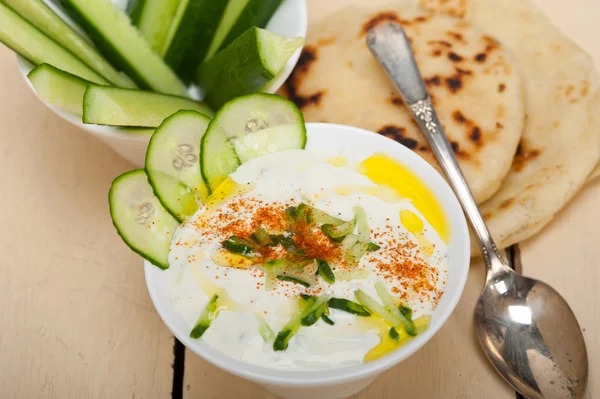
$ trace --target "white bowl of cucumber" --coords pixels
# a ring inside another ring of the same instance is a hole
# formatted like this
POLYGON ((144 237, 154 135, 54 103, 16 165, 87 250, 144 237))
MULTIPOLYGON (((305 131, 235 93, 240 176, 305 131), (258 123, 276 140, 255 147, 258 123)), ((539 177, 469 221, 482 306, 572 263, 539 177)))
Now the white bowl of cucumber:
POLYGON ((152 132, 165 118, 180 109, 193 109, 212 116, 212 111, 196 100, 212 103, 210 108, 216 109, 230 97, 255 92, 273 93, 281 87, 298 61, 307 27, 306 0, 227 0, 216 3, 212 1, 182 2, 171 0, 68 0, 63 2, 68 7, 66 12, 50 0, 19 1, 7 0, 7 6, 0 3, 0 12, 9 22, 6 38, 0 34, 0 41, 16 51, 19 70, 28 86, 54 113, 103 141, 116 152, 137 167, 143 166, 147 147, 152 132), (87 112, 83 98, 90 82, 100 85, 112 85, 127 88, 143 87, 158 93, 123 90, 110 86, 94 95, 96 111, 87 112), (90 44, 85 33, 91 26, 99 31, 108 49, 97 42, 98 50, 90 44), (233 87, 242 75, 248 80, 248 76, 262 75, 262 82, 242 82, 241 86, 233 87), (254 52, 244 59, 234 58, 242 47, 254 52), (171 96, 162 97, 158 92, 184 97, 191 96, 194 100, 171 96), (208 54, 213 54, 208 64, 197 57, 209 58, 208 54), (115 120, 110 117, 116 109, 119 115, 115 120), (193 78, 190 74, 190 65, 194 65, 193 78), (118 60, 108 58, 116 52, 118 60), (116 69, 125 70, 132 79, 116 69), (212 25, 212 30, 199 28, 212 25), (190 45, 190 32, 195 41, 190 45), (239 72, 254 67, 243 75, 239 72), (208 89, 197 87, 199 82, 208 89), (247 28, 251 26, 265 29, 247 28))
MULTIPOLYGON (((415 178, 398 177, 402 187, 428 187, 430 195, 417 195, 412 203, 416 203, 424 198, 436 198, 440 212, 445 215, 446 244, 436 243, 442 252, 438 255, 447 271, 446 285, 436 307, 431 310, 429 326, 411 339, 375 360, 341 365, 337 356, 326 352, 332 347, 324 344, 314 356, 309 358, 308 341, 294 341, 290 344, 306 357, 306 363, 316 362, 321 358, 337 359, 332 366, 314 371, 310 367, 305 369, 279 368, 269 364, 276 358, 260 363, 250 360, 263 356, 268 349, 259 349, 256 353, 251 351, 262 346, 262 342, 254 340, 250 343, 237 346, 237 337, 249 335, 244 329, 244 333, 232 332, 233 326, 227 323, 227 329, 211 334, 210 320, 203 331, 208 330, 211 336, 193 337, 190 331, 194 325, 199 323, 203 316, 198 319, 206 302, 212 296, 206 290, 212 283, 221 286, 226 283, 223 278, 216 280, 199 270, 201 277, 193 273, 184 274, 195 267, 191 258, 210 259, 210 255, 198 255, 200 247, 192 245, 189 249, 191 255, 185 256, 176 252, 177 242, 185 242, 189 238, 177 227, 167 228, 164 236, 157 238, 155 231, 160 231, 167 226, 163 210, 157 209, 158 219, 145 219, 142 228, 149 223, 159 228, 153 230, 153 237, 139 241, 127 241, 126 235, 132 233, 121 229, 121 235, 135 251, 151 261, 145 261, 145 276, 151 298, 160 316, 175 336, 190 350, 212 364, 230 373, 256 383, 280 397, 292 399, 336 399, 347 398, 368 386, 376 377, 413 354, 428 342, 440 329, 450 316, 462 294, 466 282, 470 261, 468 228, 459 204, 450 187, 437 171, 419 156, 396 142, 383 136, 353 127, 333 124, 317 123, 306 123, 305 139, 294 142, 290 140, 270 142, 268 155, 252 154, 253 159, 239 154, 245 154, 246 143, 244 139, 254 133, 240 133, 240 126, 244 127, 251 121, 256 122, 257 115, 268 115, 278 108, 264 99, 237 98, 237 102, 247 101, 248 106, 224 106, 212 121, 203 137, 200 156, 190 160, 197 163, 199 159, 214 158, 215 166, 202 162, 200 168, 206 182, 210 182, 213 176, 234 173, 240 169, 262 159, 266 163, 253 164, 263 180, 267 169, 280 170, 294 157, 293 153, 288 153, 282 158, 278 158, 282 163, 272 161, 270 152, 304 149, 308 154, 321 154, 326 160, 335 160, 335 168, 342 168, 347 164, 349 169, 356 170, 365 165, 364 160, 381 155, 390 162, 377 165, 378 173, 399 176, 406 174, 415 178), (221 140, 213 141, 213 137, 222 137, 220 132, 225 132, 234 142, 235 151, 221 140), (225 348, 233 348, 228 352, 215 348, 215 342, 222 342, 225 348), (174 282, 187 280, 191 285, 179 286, 174 282), (241 352, 250 351, 240 359, 233 358, 241 352), (234 156, 232 168, 228 156, 234 156), (192 310, 184 315, 182 309, 192 310), (193 291, 187 291, 185 287, 192 287, 193 291), (235 117, 226 116, 227 111, 235 117), (389 165, 400 165, 398 169, 389 165), (169 247, 172 238, 174 243, 169 247), (198 279, 206 282, 201 284, 198 279)), ((131 206, 135 209, 139 208, 138 203, 143 203, 146 209, 158 208, 158 200, 152 196, 162 191, 154 184, 154 192, 144 176, 134 177, 143 173, 135 171, 121 179, 132 178, 132 185, 122 191, 114 190, 115 198, 124 198, 126 202, 135 191, 139 201, 131 206), (141 186, 133 180, 138 178, 145 188, 151 199, 139 195, 141 186)), ((158 150, 157 159, 165 158, 159 143, 183 141, 186 150, 192 147, 187 142, 197 142, 196 138, 172 138, 169 127, 166 121, 154 136, 150 152, 158 150), (164 135, 171 138, 159 138, 164 135)), ((267 116, 272 120, 276 117, 288 121, 284 131, 279 131, 281 137, 294 138, 298 130, 289 124, 296 116, 293 104, 282 105, 277 113, 287 106, 288 116, 274 115, 267 116)), ((163 204, 171 203, 170 212, 180 215, 186 211, 179 207, 183 197, 178 197, 173 201, 161 200, 163 204)), ((116 223, 131 226, 131 217, 141 217, 122 212, 114 207, 113 219, 120 214, 129 215, 116 223)), ((173 127, 190 124, 184 120, 193 116, 179 113, 179 121, 169 118, 173 127)), ((235 300, 245 304, 249 303, 242 284, 235 289, 241 293, 235 300)), ((334 309, 330 315, 339 325, 346 326, 340 313, 334 309)), ((213 215, 207 232, 213 235, 217 228, 217 217, 213 215)), ((334 169, 319 169, 322 176, 328 170, 329 175, 338 185, 334 169)), ((159 173, 170 173, 171 162, 165 162, 159 173)), ((233 319, 233 323, 251 324, 240 315, 233 319)), ((212 192, 225 197, 227 190, 221 192, 216 184, 212 192)), ((209 121, 196 117, 198 126, 205 126, 209 121)), ((371 277, 361 277, 366 284, 372 284, 371 277)), ((197 223, 199 219, 184 219, 189 221, 188 226, 197 223)), ((279 127, 264 121, 264 125, 274 129, 279 127)), ((334 290, 333 286, 341 283, 334 281, 326 290, 334 290)), ((209 267, 202 263, 197 265, 202 270, 209 267)), ((189 212, 190 218, 196 217, 199 213, 189 212)), ((282 172, 282 179, 289 177, 288 172, 282 172)), ((169 219, 172 226, 179 226, 176 221, 169 219)), ((358 299, 369 311, 378 314, 358 299)), ((247 213, 243 213, 242 218, 252 218, 247 213)), ((301 163, 303 169, 309 169, 306 163, 301 163)), ((301 176, 297 176, 296 182, 303 181, 301 176)), ((146 172, 150 177, 151 172, 147 165, 146 172)), ((361 201, 359 195, 351 201, 361 201)), ((333 200, 325 193, 326 201, 333 200)), ((330 328, 323 324, 316 324, 324 328, 330 328)), ((284 190, 278 182, 278 190, 284 190)), ((254 145, 258 141, 248 140, 254 145)), ((296 123, 304 123, 301 118, 296 123)), ((195 179, 200 179, 195 171, 195 179)), ((180 132, 181 128, 171 130, 180 132)), ((275 340, 282 334, 283 328, 275 340)), ((372 224, 371 228, 378 228, 372 224)))

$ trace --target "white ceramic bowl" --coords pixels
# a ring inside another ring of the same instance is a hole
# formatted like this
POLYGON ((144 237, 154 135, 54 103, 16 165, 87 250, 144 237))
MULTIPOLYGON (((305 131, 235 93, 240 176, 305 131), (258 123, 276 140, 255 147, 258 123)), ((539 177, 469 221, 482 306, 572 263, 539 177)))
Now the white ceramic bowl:
MULTIPOLYGON (((108 126, 83 124, 80 117, 56 107, 46 104, 57 115, 103 141, 117 153, 137 167, 143 167, 145 162, 145 155, 150 136, 139 134, 126 134, 108 126)), ((266 29, 280 35, 287 37, 295 37, 299 36, 306 37, 307 19, 306 0, 284 0, 267 25, 266 29)), ((298 60, 302 49, 300 48, 290 58, 281 72, 265 87, 264 92, 273 93, 278 90, 290 74, 298 60)), ((27 77, 33 65, 21 57, 17 56, 19 70, 30 89, 35 93, 34 89, 27 77)), ((68 21, 66 16, 50 2, 46 3, 68 21)), ((123 1, 111 0, 119 5, 123 1)))
MULTIPOLYGON (((438 172, 419 156, 400 144, 383 136, 357 128, 333 124, 307 123, 308 137, 306 148, 338 147, 343 146, 351 152, 366 156, 376 152, 383 152, 399 160, 415 172, 434 192, 441 203, 449 219, 451 230, 451 239, 448 245, 448 278, 446 288, 439 303, 432 316, 430 327, 423 333, 394 352, 374 362, 349 367, 317 372, 283 371, 265 368, 232 359, 213 348, 200 339, 196 340, 189 338, 189 328, 175 311, 171 303, 167 280, 160 269, 145 261, 145 276, 151 298, 159 314, 170 330, 186 347, 212 364, 230 373, 259 384, 269 391, 284 398, 295 399, 321 399, 346 398, 362 390, 379 375, 408 357, 428 342, 446 321, 454 309, 463 291, 468 272, 470 259, 470 246, 467 224, 460 206, 452 190, 438 172)), ((429 381, 420 381, 425 385, 429 381)))

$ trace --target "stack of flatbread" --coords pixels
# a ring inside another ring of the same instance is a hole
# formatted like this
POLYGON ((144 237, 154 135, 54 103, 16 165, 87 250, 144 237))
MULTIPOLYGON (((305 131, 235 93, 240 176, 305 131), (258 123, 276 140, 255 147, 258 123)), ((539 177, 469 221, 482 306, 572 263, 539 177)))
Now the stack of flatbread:
MULTIPOLYGON (((371 0, 368 6, 350 6, 309 27, 307 43, 297 66, 280 93, 296 102, 303 112, 307 121, 341 123, 371 130, 394 139, 416 152, 439 169, 437 161, 389 79, 366 47, 365 36, 369 28, 386 21, 396 21, 402 24, 410 40, 416 59, 445 131, 476 200, 499 247, 504 248, 532 236, 548 223, 581 188, 588 179, 600 174, 600 168, 594 169, 600 159, 600 94, 598 77, 590 57, 562 33, 532 4, 524 0, 420 0, 389 1, 371 0)), ((473 240, 472 255, 479 255, 479 249, 473 240)))

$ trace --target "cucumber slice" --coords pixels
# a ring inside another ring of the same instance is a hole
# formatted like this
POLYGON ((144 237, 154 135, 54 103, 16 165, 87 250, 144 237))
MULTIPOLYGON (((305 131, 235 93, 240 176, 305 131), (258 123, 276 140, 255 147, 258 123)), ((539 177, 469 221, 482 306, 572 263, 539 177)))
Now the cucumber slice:
POLYGON ((206 103, 215 109, 220 108, 225 102, 242 95, 258 92, 282 70, 286 62, 296 50, 302 46, 304 39, 300 37, 289 39, 253 26, 237 38, 226 48, 213 57, 204 62, 198 69, 197 82, 204 92, 206 103))
POLYGON ((27 76, 34 87, 39 97, 45 102, 54 106, 64 109, 77 115, 82 115, 83 110, 82 101, 87 86, 93 84, 86 80, 58 69, 48 64, 41 64, 32 70, 27 76))
POLYGON ((260 28, 264 28, 281 3, 281 0, 230 0, 226 8, 213 37, 206 55, 207 60, 230 43, 248 29, 254 26, 260 28))
POLYGON ((54 65, 56 67, 93 82, 101 84, 108 84, 109 82, 77 58, 71 53, 51 39, 6 5, 0 2, 0 41, 24 58, 36 65, 47 63, 54 65))
POLYGON ((210 192, 214 191, 225 179, 230 174, 234 172, 241 163, 230 140, 221 130, 216 128, 211 130, 211 123, 202 139, 201 146, 201 155, 200 157, 202 177, 207 187, 210 192))
POLYGON ((170 28, 162 47, 159 51, 167 63, 178 75, 184 82, 188 83, 193 80, 198 66, 204 58, 208 47, 227 4, 227 0, 181 0, 177 14, 170 28))
POLYGON ((201 140, 210 121, 208 117, 194 111, 183 110, 177 112, 166 119, 156 130, 149 143, 146 155, 146 173, 157 197, 161 203, 178 221, 182 222, 185 218, 193 215, 198 210, 198 202, 207 197, 207 190, 202 179, 199 161, 201 140))
POLYGON ((83 103, 83 122, 90 124, 148 127, 157 127, 169 116, 180 110, 194 110, 206 115, 213 115, 212 111, 202 104, 187 98, 139 90, 125 89, 111 87, 89 86, 84 94, 83 103))
POLYGON ((92 69, 116 86, 131 88, 137 87, 133 81, 123 74, 118 71, 100 55, 94 47, 67 24, 59 17, 41 0, 4 0, 5 3, 52 39, 69 51, 92 69))
POLYGON ((106 0, 60 0, 67 10, 86 32, 108 59, 115 65, 123 70, 138 83, 140 87, 160 92, 185 96, 186 88, 183 84, 158 55, 152 51, 149 45, 131 23, 127 15, 111 2, 106 0))
POLYGON ((182 0, 133 0, 128 5, 128 11, 132 22, 138 29, 141 34, 154 52, 160 53, 167 38, 170 27, 176 15, 179 4, 182 0))
POLYGON ((136 169, 118 176, 112 183, 109 193, 109 201, 110 211, 113 223, 118 233, 126 244, 135 252, 163 270, 168 268, 168 257, 171 241, 177 227, 178 223, 162 206, 154 195, 144 170, 136 169))
POLYGON ((277 95, 260 93, 237 98, 229 102, 218 111, 209 127, 209 131, 216 131, 230 139, 241 162, 245 162, 252 158, 273 152, 291 149, 303 149, 306 142, 306 129, 302 114, 294 103, 277 95))
POLYGON ((206 331, 210 326, 213 320, 218 316, 219 310, 217 302, 219 297, 216 293, 210 300, 199 317, 195 325, 190 333, 190 337, 194 339, 200 338, 206 331))

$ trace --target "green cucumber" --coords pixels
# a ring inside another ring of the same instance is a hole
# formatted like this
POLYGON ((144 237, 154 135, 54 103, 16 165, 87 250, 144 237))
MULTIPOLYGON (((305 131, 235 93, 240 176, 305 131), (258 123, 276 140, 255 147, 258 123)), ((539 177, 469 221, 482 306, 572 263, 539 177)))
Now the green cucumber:
POLYGON ((363 208, 359 206, 354 206, 353 211, 355 216, 358 240, 362 243, 370 243, 370 231, 368 223, 368 218, 363 208))
MULTIPOLYGON (((304 305, 300 312, 293 316, 280 331, 277 335, 272 348, 276 351, 282 351, 287 349, 289 341, 297 332, 301 328, 303 320, 309 315, 326 304, 330 297, 328 294, 323 294, 317 298, 315 297, 311 297, 306 300, 304 305)), ((308 319, 305 323, 309 323, 308 319)))
POLYGON ((257 313, 255 315, 257 319, 258 325, 258 330, 265 343, 269 343, 273 342, 275 338, 275 334, 261 314, 257 313))
MULTIPOLYGON (((188 83, 194 79, 197 68, 203 59, 227 4, 227 0, 180 0, 177 12, 162 46, 159 50, 165 61, 177 74, 184 82, 188 83)), ((163 0, 154 0, 158 3, 163 0)))
POLYGON ((320 277, 325 281, 330 284, 336 283, 335 282, 335 276, 331 268, 328 263, 324 260, 316 260, 318 267, 317 272, 320 277))
MULTIPOLYGON (((412 314, 412 310, 410 313, 411 316, 407 316, 407 312, 402 310, 395 302, 394 299, 388 291, 385 285, 381 281, 375 282, 375 288, 378 295, 387 310, 391 312, 394 316, 401 320, 403 326, 408 334, 413 336, 416 335, 416 331, 414 323, 411 318, 412 314)), ((410 310, 409 308, 406 309, 410 310)))
POLYGON ((41 100, 51 105, 64 109, 77 115, 82 115, 83 111, 82 101, 87 86, 93 83, 88 81, 54 67, 48 64, 41 64, 28 73, 28 78, 32 84, 37 94, 41 100))
POLYGON ((221 18, 214 34, 206 55, 207 59, 211 57, 224 48, 249 28, 255 26, 259 28, 264 28, 283 0, 229 0, 226 8, 221 18))
POLYGON ((167 38, 170 27, 174 19, 181 0, 134 0, 129 2, 127 10, 133 23, 150 46, 153 51, 160 54, 167 38))
POLYGON ((210 326, 212 322, 218 315, 218 311, 219 311, 217 303, 218 299, 218 295, 216 293, 210 300, 199 317, 195 325, 190 333, 190 337, 194 339, 200 338, 206 331, 210 326))
POLYGON ((166 118, 156 130, 147 147, 145 169, 155 194, 161 203, 180 223, 186 218, 193 215, 198 209, 198 203, 207 197, 207 190, 202 179, 199 161, 201 140, 211 119, 195 111, 182 110, 166 118))
POLYGON ((147 127, 157 127, 169 116, 180 110, 192 110, 211 116, 213 112, 203 104, 187 98, 140 90, 126 89, 111 87, 89 86, 85 93, 83 101, 83 122, 89 124, 147 127))
POLYGON ((239 96, 258 92, 281 71, 290 57, 303 43, 303 38, 299 37, 289 39, 256 27, 252 27, 239 36, 228 46, 216 55, 200 65, 197 75, 197 82, 205 94, 204 101, 216 110, 228 101, 239 96))
POLYGON ((176 229, 179 224, 162 206, 154 195, 144 170, 136 169, 118 176, 112 183, 109 193, 109 206, 113 223, 118 233, 126 244, 135 252, 153 264, 162 269, 167 269, 170 244, 176 229))
POLYGON ((222 247, 229 252, 246 256, 252 256, 255 252, 254 243, 239 237, 231 235, 229 239, 227 239, 221 242, 222 247))
POLYGON ((41 0, 3 0, 7 5, 17 12, 49 37, 62 46, 111 83, 117 86, 131 88, 137 87, 133 81, 123 74, 118 71, 103 57, 98 52, 92 45, 67 24, 57 15, 41 0))
POLYGON ((108 81, 77 58, 70 52, 40 31, 33 25, 0 1, 0 41, 24 58, 35 65, 46 63, 51 64, 58 68, 95 83, 102 84, 109 84, 108 81))
POLYGON ((377 289, 377 282, 376 287, 378 294, 386 306, 381 305, 371 297, 360 289, 355 291, 355 296, 359 303, 372 313, 384 319, 387 323, 393 327, 403 327, 409 335, 413 336, 417 334, 414 323, 412 320, 407 319, 391 302, 391 297, 382 298, 380 293, 380 289, 377 289))
POLYGON ((217 131, 230 139, 241 162, 245 162, 255 157, 269 153, 291 149, 303 149, 306 142, 306 129, 302 114, 294 103, 277 95, 269 94, 254 94, 237 98, 229 102, 220 109, 209 126, 209 131, 217 131))
POLYGON ((363 317, 368 317, 372 314, 361 305, 352 301, 342 298, 331 298, 328 303, 328 307, 340 310, 363 317))
POLYGON ((152 49, 130 21, 127 15, 111 2, 106 0, 60 0, 67 10, 96 44, 98 48, 114 65, 123 70, 143 88, 159 92, 184 96, 187 94, 186 88, 176 75, 152 49))

